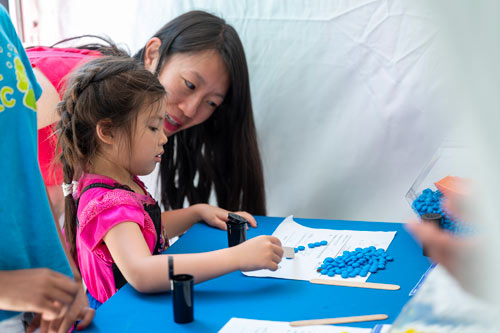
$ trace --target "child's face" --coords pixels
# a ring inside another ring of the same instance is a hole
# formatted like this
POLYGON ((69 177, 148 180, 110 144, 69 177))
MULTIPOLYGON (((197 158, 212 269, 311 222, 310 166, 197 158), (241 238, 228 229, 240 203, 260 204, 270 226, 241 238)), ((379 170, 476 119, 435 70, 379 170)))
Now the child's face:
POLYGON ((164 153, 163 146, 168 140, 163 129, 163 124, 165 120, 166 104, 164 98, 162 101, 151 106, 145 108, 139 113, 136 124, 132 140, 132 147, 129 162, 130 172, 135 175, 147 175, 153 171, 157 163, 161 162, 161 155, 164 153))

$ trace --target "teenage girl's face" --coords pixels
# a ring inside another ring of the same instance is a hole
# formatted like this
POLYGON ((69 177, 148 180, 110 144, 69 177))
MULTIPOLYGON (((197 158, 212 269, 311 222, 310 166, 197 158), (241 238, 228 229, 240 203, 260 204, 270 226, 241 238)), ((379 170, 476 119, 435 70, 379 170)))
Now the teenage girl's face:
POLYGON ((147 175, 153 171, 157 163, 161 162, 161 155, 164 153, 163 146, 168 140, 163 129, 165 118, 166 104, 164 99, 163 101, 152 105, 143 109, 138 116, 133 137, 131 154, 128 158, 130 169, 130 173, 136 175, 147 175))
POLYGON ((167 136, 202 123, 208 119, 219 105, 223 102, 229 86, 229 76, 225 64, 216 50, 208 50, 195 53, 178 53, 169 57, 159 74, 159 80, 167 92, 167 112, 164 126, 167 136))

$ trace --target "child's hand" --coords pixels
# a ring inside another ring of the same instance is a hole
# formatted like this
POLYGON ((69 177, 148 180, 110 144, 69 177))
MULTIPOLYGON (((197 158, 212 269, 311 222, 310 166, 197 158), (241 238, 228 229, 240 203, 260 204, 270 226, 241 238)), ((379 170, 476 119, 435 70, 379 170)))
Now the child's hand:
POLYGON ((242 271, 250 271, 262 269, 269 269, 273 271, 278 270, 278 264, 281 260, 283 255, 283 251, 280 240, 278 238, 271 236, 259 236, 248 240, 234 247, 236 251, 236 259, 239 264, 239 269, 242 271))
POLYGON ((59 318, 64 315, 73 303, 77 295, 79 288, 78 284, 68 277, 60 273, 44 268, 39 268, 35 269, 26 269, 0 272, 0 308, 13 311, 24 311, 40 313, 43 320, 53 320, 59 318))
MULTIPOLYGON (((198 204, 193 206, 195 206, 198 212, 200 219, 204 221, 209 225, 213 227, 225 230, 227 229, 226 222, 228 219, 228 213, 230 212, 224 209, 206 204, 198 204)), ((243 217, 248 221, 250 226, 257 227, 257 223, 254 217, 250 214, 246 212, 242 211, 232 212, 243 217)))
POLYGON ((38 315, 33 319, 27 328, 26 333, 36 332, 39 327, 41 332, 68 332, 73 326, 75 322, 80 321, 76 328, 80 330, 88 326, 91 322, 95 314, 95 310, 89 307, 88 299, 82 286, 81 283, 77 296, 64 315, 60 318, 50 321, 44 320, 38 315))

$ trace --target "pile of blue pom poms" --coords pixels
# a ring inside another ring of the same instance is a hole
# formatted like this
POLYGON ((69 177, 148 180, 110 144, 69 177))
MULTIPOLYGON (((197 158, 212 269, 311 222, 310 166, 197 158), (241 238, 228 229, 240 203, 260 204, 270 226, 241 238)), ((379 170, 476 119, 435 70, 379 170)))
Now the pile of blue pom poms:
POLYGON ((375 273, 379 270, 385 269, 386 263, 394 259, 386 253, 384 249, 377 249, 373 246, 365 248, 356 248, 355 251, 344 251, 342 256, 339 256, 335 258, 329 257, 325 258, 322 265, 316 269, 323 275, 327 275, 331 277, 335 276, 336 274, 341 275, 342 278, 356 277, 358 275, 362 277, 367 277, 368 272, 375 273))
POLYGON ((417 212, 419 216, 429 213, 437 213, 442 215, 442 221, 440 227, 450 232, 463 234, 471 232, 471 228, 463 223, 452 217, 446 209, 441 206, 441 204, 443 197, 442 193, 439 190, 433 191, 429 188, 426 188, 422 193, 412 204, 413 209, 417 212))

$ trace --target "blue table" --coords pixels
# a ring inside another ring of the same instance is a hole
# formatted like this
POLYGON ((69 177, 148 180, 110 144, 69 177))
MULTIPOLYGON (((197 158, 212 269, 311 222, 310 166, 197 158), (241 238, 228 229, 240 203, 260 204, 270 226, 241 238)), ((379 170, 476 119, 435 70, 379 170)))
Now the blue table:
MULTIPOLYGON (((312 284, 306 281, 302 281, 268 278, 245 277, 241 272, 235 272, 194 286, 194 308, 195 321, 188 324, 176 324, 173 320, 171 293, 149 294, 140 294, 127 284, 97 310, 94 321, 87 330, 91 332, 136 332, 141 331, 194 332, 215 332, 222 328, 231 317, 279 321, 288 321, 385 313, 389 319, 384 321, 348 324, 352 326, 371 328, 376 324, 389 324, 393 322, 409 298, 408 294, 431 263, 422 254, 422 249, 405 230, 401 223, 360 222, 293 218, 295 221, 307 227, 346 230, 385 231, 398 231, 387 251, 395 260, 388 264, 386 269, 370 276, 367 282, 376 282, 398 284, 402 288, 397 291, 388 291, 312 284)), ((167 250, 167 254, 204 252, 227 247, 227 233, 199 223, 192 228, 167 250)), ((248 239, 263 234, 271 234, 284 218, 266 217, 257 217, 258 228, 248 230, 248 239)))

